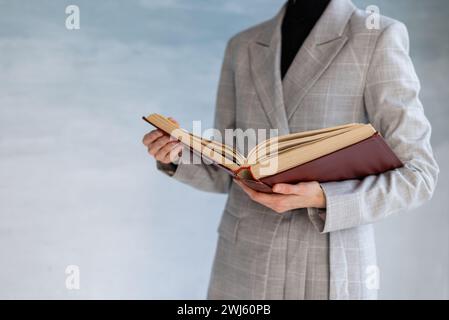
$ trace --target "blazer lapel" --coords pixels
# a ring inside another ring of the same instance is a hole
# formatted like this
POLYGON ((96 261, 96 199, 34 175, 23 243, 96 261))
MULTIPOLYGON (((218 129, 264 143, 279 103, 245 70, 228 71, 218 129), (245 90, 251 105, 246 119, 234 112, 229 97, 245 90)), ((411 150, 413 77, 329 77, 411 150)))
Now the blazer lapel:
POLYGON ((283 90, 280 72, 281 30, 280 26, 285 12, 285 5, 274 19, 268 22, 263 31, 249 44, 250 62, 250 66, 255 88, 260 99, 263 108, 271 127, 279 130, 279 135, 288 134, 289 130, 288 122, 283 99, 283 90))
POLYGON ((345 34, 347 23, 356 7, 348 0, 332 0, 314 27, 293 61, 283 81, 283 96, 288 120, 290 120, 308 91, 328 67, 347 41, 347 37, 345 34))

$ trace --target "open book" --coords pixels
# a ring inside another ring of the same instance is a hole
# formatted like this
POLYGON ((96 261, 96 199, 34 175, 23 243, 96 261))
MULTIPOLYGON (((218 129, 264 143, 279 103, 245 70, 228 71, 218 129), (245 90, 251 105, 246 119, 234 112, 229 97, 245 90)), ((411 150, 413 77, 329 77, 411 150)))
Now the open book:
POLYGON ((142 119, 175 138, 195 152, 231 174, 253 189, 264 192, 271 192, 271 187, 277 183, 296 183, 302 181, 316 181, 323 182, 362 178, 368 175, 380 173, 403 166, 401 162, 388 146, 383 139, 370 124, 348 124, 316 130, 296 133, 270 138, 259 143, 249 151, 246 157, 239 153, 235 148, 214 140, 209 140, 188 132, 167 118, 158 114, 152 114, 142 119))

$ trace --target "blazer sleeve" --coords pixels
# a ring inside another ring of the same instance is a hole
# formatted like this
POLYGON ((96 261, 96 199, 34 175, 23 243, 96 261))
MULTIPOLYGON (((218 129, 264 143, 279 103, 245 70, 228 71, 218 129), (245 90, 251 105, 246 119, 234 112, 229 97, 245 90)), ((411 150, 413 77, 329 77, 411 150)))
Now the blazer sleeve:
POLYGON ((320 209, 309 208, 308 213, 312 222, 319 231, 323 233, 355 227, 360 225, 373 223, 401 210, 413 208, 430 199, 436 186, 439 169, 433 155, 430 143, 431 127, 425 115, 419 98, 420 84, 409 55, 409 41, 406 27, 401 22, 393 22, 379 36, 373 52, 366 78, 364 93, 366 111, 369 120, 385 139, 404 164, 404 167, 375 176, 369 176, 361 180, 350 180, 338 182, 321 183, 326 198, 325 221, 319 218, 320 209))
MULTIPOLYGON (((165 165, 159 162, 157 164, 158 169, 163 171, 177 180, 193 187, 204 191, 220 193, 227 193, 230 187, 232 180, 230 175, 223 170, 216 167, 202 162, 199 156, 194 154, 188 149, 184 148, 182 156, 177 166, 171 164, 165 165)), ((233 59, 233 42, 232 39, 227 44, 223 61, 218 89, 215 113, 214 122, 214 128, 220 131, 222 137, 225 137, 224 129, 235 129, 235 92, 234 71, 232 63, 233 59)))

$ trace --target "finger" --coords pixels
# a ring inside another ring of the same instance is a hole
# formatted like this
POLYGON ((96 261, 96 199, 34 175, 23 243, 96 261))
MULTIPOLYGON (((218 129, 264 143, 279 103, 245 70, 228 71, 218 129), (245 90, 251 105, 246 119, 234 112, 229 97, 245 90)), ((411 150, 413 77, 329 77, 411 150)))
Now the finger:
POLYGON ((174 141, 169 141, 158 150, 154 155, 155 159, 164 162, 166 157, 166 156, 170 154, 170 152, 172 149, 176 144, 176 142, 174 141))
POLYGON ((168 154, 171 152, 171 151, 179 142, 175 140, 171 141, 167 141, 156 153, 155 156, 158 156, 163 158, 168 154))
POLYGON ((168 155, 167 157, 169 162, 174 162, 178 160, 181 156, 182 155, 183 145, 181 144, 177 145, 174 146, 174 147, 168 155))
POLYGON ((155 157, 162 162, 167 163, 173 162, 179 158, 179 155, 182 149, 182 144, 179 143, 175 141, 174 143, 170 143, 165 146, 161 149, 159 151, 156 155, 155 157))
POLYGON ((273 202, 276 201, 279 196, 279 195, 265 193, 256 191, 250 188, 240 181, 236 180, 234 180, 250 197, 251 199, 264 205, 268 206, 272 205, 273 202))
POLYGON ((156 155, 158 151, 168 143, 170 143, 170 138, 166 135, 159 138, 149 145, 149 153, 154 156, 155 155, 156 155))
POLYGON ((163 135, 162 131, 157 129, 158 130, 154 130, 144 135, 143 140, 142 138, 142 143, 147 146, 163 135))
POLYGON ((143 139, 143 144, 147 145, 147 146, 156 140, 166 134, 162 131, 158 129, 156 129, 146 134, 143 139))
POLYGON ((283 194, 293 194, 300 195, 303 190, 301 183, 297 184, 292 184, 280 183, 273 186, 273 192, 283 194))
POLYGON ((234 180, 250 197, 253 200, 280 214, 290 210, 290 207, 294 208, 289 202, 293 201, 292 196, 286 195, 268 194, 260 192, 255 191, 250 188, 246 186, 241 182, 237 180, 234 180))

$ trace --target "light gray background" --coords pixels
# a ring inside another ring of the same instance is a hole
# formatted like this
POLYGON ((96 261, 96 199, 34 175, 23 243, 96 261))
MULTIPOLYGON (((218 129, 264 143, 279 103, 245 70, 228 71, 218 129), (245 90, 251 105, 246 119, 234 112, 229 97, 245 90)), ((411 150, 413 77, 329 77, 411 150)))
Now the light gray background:
MULTIPOLYGON (((0 0, 0 298, 204 298, 217 237, 216 228, 225 197, 200 192, 172 181, 156 171, 141 142, 141 137, 150 128, 140 119, 141 115, 156 112, 174 116, 187 128, 193 120, 202 120, 205 127, 211 125, 219 69, 226 41, 234 33, 274 15, 283 1, 263 0, 219 0, 62 1, 0 0), (65 30, 65 6, 76 3, 81 8, 81 31, 65 30), (70 291, 65 288, 65 267, 70 264, 80 265, 82 290, 70 291)), ((449 211, 447 207, 449 168, 449 92, 448 88, 449 60, 449 2, 445 0, 399 0, 393 1, 355 1, 361 7, 376 3, 383 14, 397 18, 408 25, 411 38, 411 53, 423 85, 422 98, 427 114, 433 125, 433 146, 441 168, 439 185, 432 201, 418 210, 396 216, 378 224, 376 230, 381 273, 381 298, 449 298, 449 211)))

